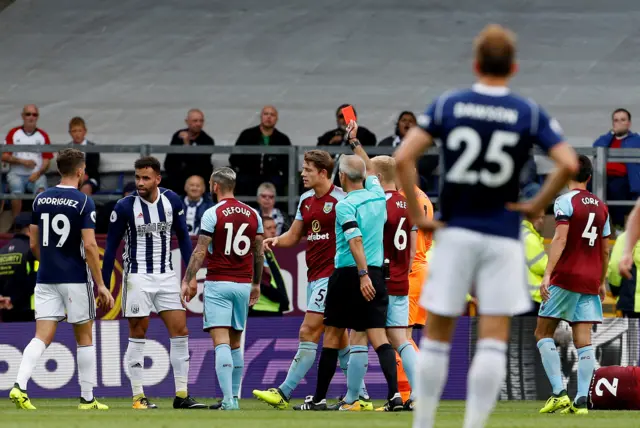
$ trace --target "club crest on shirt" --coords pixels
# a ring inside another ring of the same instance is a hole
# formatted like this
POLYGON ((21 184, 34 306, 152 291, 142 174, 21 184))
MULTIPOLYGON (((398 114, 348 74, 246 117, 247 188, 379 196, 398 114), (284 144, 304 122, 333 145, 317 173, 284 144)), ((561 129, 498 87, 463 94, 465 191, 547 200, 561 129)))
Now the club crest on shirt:
POLYGON ((326 214, 329 214, 333 208, 334 203, 332 202, 326 202, 323 208, 323 212, 326 214))

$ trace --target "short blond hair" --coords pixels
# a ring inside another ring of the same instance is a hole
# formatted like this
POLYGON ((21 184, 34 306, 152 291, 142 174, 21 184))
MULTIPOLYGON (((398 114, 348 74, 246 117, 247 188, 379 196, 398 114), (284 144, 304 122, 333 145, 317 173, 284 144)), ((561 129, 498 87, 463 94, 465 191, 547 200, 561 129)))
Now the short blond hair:
POLYGON ((474 50, 475 58, 480 73, 487 75, 498 77, 508 77, 512 72, 516 54, 516 37, 513 32, 497 24, 490 24, 479 33, 474 42, 474 50))
POLYGON ((277 196, 276 189, 275 185, 270 182, 263 182, 263 183, 259 185, 256 196, 260 196, 264 191, 268 191, 272 192, 275 196, 277 196))
POLYGON ((382 184, 388 184, 395 183, 395 179, 396 173, 395 174, 396 166, 395 159, 389 156, 384 155, 382 156, 377 156, 371 160, 372 166, 375 173, 380 175, 380 180, 382 184))

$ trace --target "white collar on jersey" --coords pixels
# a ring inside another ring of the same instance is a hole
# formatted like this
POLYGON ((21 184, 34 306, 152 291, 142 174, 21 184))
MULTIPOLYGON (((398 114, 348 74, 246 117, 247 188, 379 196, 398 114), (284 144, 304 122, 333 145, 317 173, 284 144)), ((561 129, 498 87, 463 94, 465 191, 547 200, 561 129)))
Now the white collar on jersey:
POLYGON ((498 97, 499 96, 504 96, 510 93, 510 88, 503 86, 491 86, 480 83, 475 83, 472 87, 473 91, 483 95, 494 96, 498 97))
POLYGON ((77 189, 77 188, 73 186, 65 185, 58 184, 57 186, 56 184, 56 187, 61 188, 77 189))
POLYGON ((159 187, 158 190, 158 194, 156 200, 152 202, 150 202, 143 198, 142 196, 138 195, 137 196, 140 200, 142 202, 148 205, 154 205, 159 201, 161 197, 161 193, 159 187))

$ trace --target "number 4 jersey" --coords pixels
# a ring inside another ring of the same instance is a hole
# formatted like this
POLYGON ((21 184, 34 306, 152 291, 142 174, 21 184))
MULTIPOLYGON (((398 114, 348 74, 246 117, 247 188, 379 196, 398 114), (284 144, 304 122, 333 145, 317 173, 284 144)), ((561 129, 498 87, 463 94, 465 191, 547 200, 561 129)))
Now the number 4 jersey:
POLYGON ((598 294, 603 270, 603 246, 607 245, 606 239, 610 234, 609 216, 607 206, 593 194, 585 190, 572 190, 556 199, 554 206, 556 225, 569 225, 566 244, 563 252, 555 267, 551 277, 551 284, 561 287, 570 291, 586 294, 598 294))
POLYGON ((252 282, 253 266, 253 248, 256 235, 263 234, 262 220, 257 211, 245 204, 235 199, 230 198, 222 200, 204 213, 201 222, 200 235, 205 235, 211 237, 212 241, 209 247, 207 257, 207 281, 225 281, 243 283, 248 283, 252 282))
POLYGON ((43 192, 35 197, 33 204, 32 224, 37 225, 39 229, 40 259, 36 282, 44 284, 75 283, 85 284, 90 281, 90 274, 86 265, 82 233, 82 229, 95 229, 96 214, 94 201, 74 187, 59 185, 43 192))
POLYGON ((520 217, 518 213, 507 211, 505 204, 517 201, 519 194, 519 179, 521 170, 529 158, 532 145, 536 144, 546 151, 562 141, 560 125, 548 116, 536 103, 511 93, 508 88, 475 84, 471 89, 448 92, 437 98, 418 119, 418 125, 442 144, 442 175, 444 179, 440 199, 441 218, 448 226, 464 228, 487 234, 519 239, 520 231, 520 217))

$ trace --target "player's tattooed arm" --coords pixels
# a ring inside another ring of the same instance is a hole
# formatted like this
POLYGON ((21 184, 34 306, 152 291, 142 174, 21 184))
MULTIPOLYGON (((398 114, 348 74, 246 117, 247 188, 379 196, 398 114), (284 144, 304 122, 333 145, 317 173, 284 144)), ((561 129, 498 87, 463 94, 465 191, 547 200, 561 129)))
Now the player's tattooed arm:
POLYGON ((264 264, 264 256, 263 241, 264 239, 262 235, 256 235, 254 242, 253 249, 253 273, 252 284, 260 284, 262 276, 264 264))
POLYGON ((193 251, 186 270, 184 278, 184 282, 190 283, 196 276, 197 273, 201 268, 205 258, 207 249, 212 240, 212 237, 201 234, 198 237, 197 245, 193 251))

